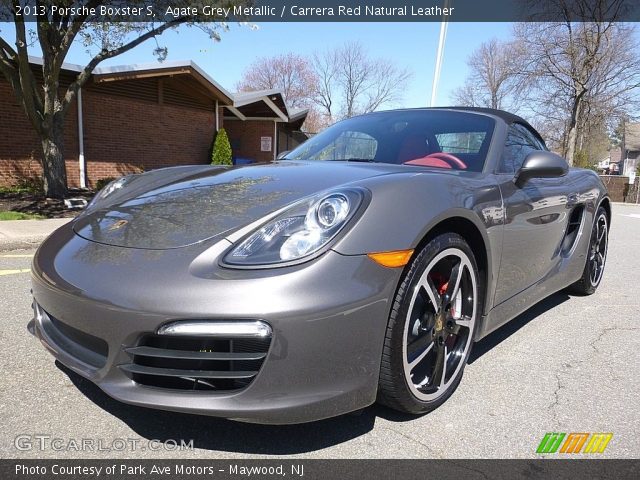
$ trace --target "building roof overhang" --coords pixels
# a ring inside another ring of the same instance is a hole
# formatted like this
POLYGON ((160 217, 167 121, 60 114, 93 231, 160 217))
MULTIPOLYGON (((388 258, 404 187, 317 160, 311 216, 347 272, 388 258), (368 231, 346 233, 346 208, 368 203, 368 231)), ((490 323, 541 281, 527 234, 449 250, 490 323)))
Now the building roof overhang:
MULTIPOLYGON (((94 84, 104 84, 112 82, 137 80, 151 78, 169 78, 176 87, 189 91, 194 91, 200 94, 218 102, 236 117, 242 120, 253 119, 262 119, 302 125, 308 113, 308 109, 290 109, 286 104, 282 91, 274 89, 245 92, 231 93, 225 89, 193 61, 168 61, 159 63, 129 64, 103 67, 99 67, 93 70, 91 80, 94 84)), ((80 73, 84 67, 70 63, 64 63, 61 68, 69 73, 80 73)), ((44 60, 40 57, 28 57, 31 65, 42 65, 44 60)))

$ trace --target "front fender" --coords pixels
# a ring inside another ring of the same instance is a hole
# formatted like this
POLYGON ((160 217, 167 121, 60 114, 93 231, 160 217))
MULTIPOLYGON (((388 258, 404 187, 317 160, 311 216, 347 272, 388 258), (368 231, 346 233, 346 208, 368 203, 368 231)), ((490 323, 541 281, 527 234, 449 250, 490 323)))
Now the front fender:
MULTIPOLYGON (((494 291, 501 254, 503 227, 503 210, 502 199, 497 183, 493 176, 463 172, 449 172, 441 174, 422 173, 373 178, 359 183, 372 191, 371 201, 367 209, 355 225, 334 245, 333 250, 344 255, 359 255, 376 252, 410 249, 418 247, 427 234, 444 221, 456 218, 462 218, 471 222, 480 234, 485 248, 487 260, 487 292, 494 291)), ((485 301, 485 311, 493 305, 485 301)), ((486 300, 493 297, 488 294, 486 300)))

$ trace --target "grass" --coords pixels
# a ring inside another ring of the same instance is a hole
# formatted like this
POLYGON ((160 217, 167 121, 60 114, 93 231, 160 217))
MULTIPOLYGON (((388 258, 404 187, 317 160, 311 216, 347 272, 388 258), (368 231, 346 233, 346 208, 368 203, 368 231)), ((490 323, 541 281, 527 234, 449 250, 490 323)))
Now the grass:
POLYGON ((11 220, 24 220, 41 219, 46 218, 40 215, 13 211, 2 211, 0 214, 0 221, 11 220))
POLYGON ((37 190, 29 187, 19 186, 10 187, 0 186, 0 194, 33 194, 38 193, 37 190))

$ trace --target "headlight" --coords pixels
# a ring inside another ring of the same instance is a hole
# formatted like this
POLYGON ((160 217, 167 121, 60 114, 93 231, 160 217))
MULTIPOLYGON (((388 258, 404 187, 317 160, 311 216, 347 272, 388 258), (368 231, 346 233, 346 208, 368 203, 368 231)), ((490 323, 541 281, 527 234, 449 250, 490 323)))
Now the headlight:
POLYGON ((305 259, 320 251, 324 247, 341 231, 358 210, 364 198, 364 190, 354 188, 352 189, 343 189, 311 197, 293 205, 286 211, 270 221, 244 239, 225 256, 223 262, 230 265, 251 266, 283 264, 305 259))

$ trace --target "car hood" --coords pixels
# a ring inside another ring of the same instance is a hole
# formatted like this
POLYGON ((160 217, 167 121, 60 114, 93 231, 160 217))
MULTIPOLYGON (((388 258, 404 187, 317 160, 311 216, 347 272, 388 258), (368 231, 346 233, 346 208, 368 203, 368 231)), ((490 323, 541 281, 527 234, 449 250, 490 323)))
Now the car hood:
POLYGON ((393 165, 332 162, 303 162, 284 161, 276 163, 227 168, 196 166, 153 171, 136 177, 120 191, 111 195, 77 218, 73 225, 75 233, 90 241, 122 247, 149 249, 168 249, 186 246, 230 233, 308 195, 333 187, 371 177, 406 171, 406 167, 393 165))

